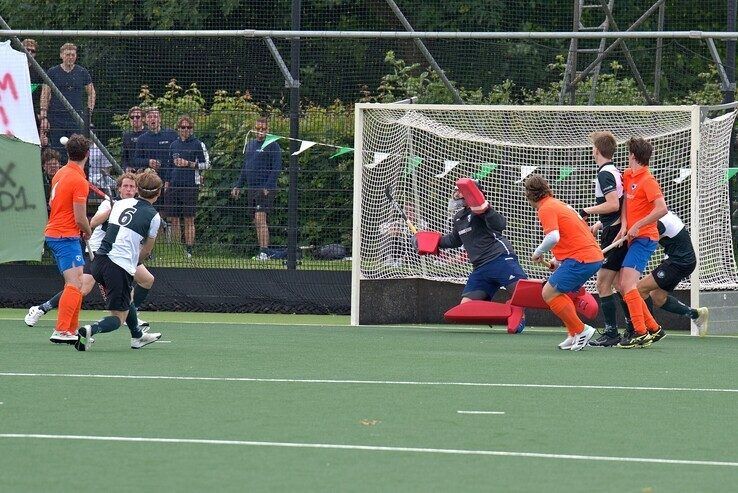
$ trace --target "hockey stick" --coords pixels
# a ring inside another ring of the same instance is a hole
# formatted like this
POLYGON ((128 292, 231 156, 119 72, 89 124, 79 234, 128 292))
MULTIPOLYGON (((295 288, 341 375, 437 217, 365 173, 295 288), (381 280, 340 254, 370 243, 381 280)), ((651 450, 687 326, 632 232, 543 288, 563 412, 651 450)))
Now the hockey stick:
POLYGON ((601 251, 603 252, 601 253, 605 254, 614 249, 618 247, 622 244, 627 240, 627 237, 623 237, 615 241, 601 251))
POLYGON ((385 189, 385 195, 390 203, 400 215, 406 223, 408 228, 412 234, 417 234, 417 229, 411 221, 407 217, 401 206, 395 201, 392 195, 392 189, 390 185, 387 185, 385 189))

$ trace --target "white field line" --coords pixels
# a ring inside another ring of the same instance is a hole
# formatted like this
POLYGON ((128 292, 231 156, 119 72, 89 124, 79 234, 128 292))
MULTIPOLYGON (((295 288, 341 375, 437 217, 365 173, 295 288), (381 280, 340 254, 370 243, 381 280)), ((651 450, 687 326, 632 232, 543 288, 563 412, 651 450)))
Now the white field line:
POLYGON ((655 387, 631 386, 543 384, 504 383, 482 382, 449 382, 417 381, 367 380, 310 379, 270 378, 246 377, 209 377, 187 376, 147 375, 84 374, 40 373, 0 372, 0 377, 30 377, 53 378, 82 378, 150 380, 198 381, 247 382, 274 383, 316 384, 379 385, 436 386, 482 387, 509 388, 579 389, 592 390, 660 391, 671 392, 685 392, 738 393, 738 389, 724 388, 655 387))
POLYGON ((336 444, 256 441, 236 440, 225 440, 182 438, 165 438, 109 436, 60 435, 42 434, 0 434, 0 439, 33 439, 123 442, 156 443, 246 446, 344 450, 434 454, 490 456, 592 461, 621 462, 679 465, 712 466, 738 467, 738 462, 693 460, 655 458, 581 455, 485 450, 453 449, 445 449, 410 447, 376 446, 336 444))
POLYGON ((458 414, 475 415, 504 415, 505 413, 506 412, 496 411, 482 411, 458 410, 457 412, 458 414))

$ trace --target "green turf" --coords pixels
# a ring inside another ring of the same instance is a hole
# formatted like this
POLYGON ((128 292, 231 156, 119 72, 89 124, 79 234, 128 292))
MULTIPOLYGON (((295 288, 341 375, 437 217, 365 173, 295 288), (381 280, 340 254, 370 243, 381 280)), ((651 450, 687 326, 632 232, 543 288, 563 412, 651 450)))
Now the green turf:
POLYGON ((534 329, 513 337, 500 330, 465 327, 350 327, 346 317, 275 316, 146 313, 165 341, 137 351, 129 349, 126 331, 100 335, 88 354, 47 342, 53 322, 48 315, 32 330, 21 322, 23 310, 0 310, 0 434, 28 434, 247 441, 253 444, 156 443, 36 438, 0 438, 0 491, 426 491, 654 491, 730 491, 738 481, 738 393, 665 389, 738 389, 738 338, 728 337, 694 338, 674 333, 648 350, 590 349, 578 353, 555 350, 564 332, 534 329), (677 464, 606 461, 587 459, 452 454, 442 451, 457 450, 729 462, 735 465, 677 464), (287 447, 276 443, 422 448, 434 452, 287 447), (110 378, 115 375, 222 378, 217 380, 110 378), (520 385, 650 387, 641 389, 526 387, 520 385), (458 410, 499 411, 505 415, 461 415, 458 410), (79 375, 86 376, 12 376, 8 373, 79 375), (506 386, 473 386, 460 383, 510 384, 506 386))

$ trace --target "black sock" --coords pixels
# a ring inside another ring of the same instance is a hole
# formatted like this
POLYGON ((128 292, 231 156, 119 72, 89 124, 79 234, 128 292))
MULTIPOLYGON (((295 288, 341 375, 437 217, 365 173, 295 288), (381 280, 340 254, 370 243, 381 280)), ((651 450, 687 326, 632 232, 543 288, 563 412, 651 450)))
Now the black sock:
POLYGON ((106 317, 95 323, 91 325, 92 334, 100 333, 104 333, 111 332, 117 330, 120 326, 120 320, 115 316, 110 315, 106 317))
POLYGON ((646 305, 646 306, 651 314, 653 314, 654 310, 653 299, 649 296, 644 300, 646 305))
POLYGON ((614 295, 610 295, 608 296, 604 296, 600 298, 600 302, 605 322, 605 333, 608 334, 617 333, 617 326, 616 301, 614 295))
POLYGON ((623 299, 619 292, 615 292, 612 296, 616 297, 620 304, 624 317, 627 329, 632 332, 635 330, 630 317, 627 304, 623 299))
POLYGON ((671 295, 667 295, 664 305, 662 305, 662 309, 672 313, 684 316, 690 316, 690 318, 697 318, 693 316, 692 317, 692 313, 696 314, 696 310, 692 310, 691 308, 680 301, 671 295))
POLYGON ((138 338, 142 337, 142 331, 138 327, 138 322, 137 311, 135 305, 131 302, 128 315, 126 319, 126 324, 130 331, 132 338, 138 338))
POLYGON ((133 303, 137 309, 139 308, 145 300, 149 293, 150 289, 144 288, 139 285, 135 285, 133 292, 133 303))
POLYGON ((62 290, 56 294, 50 299, 38 307, 45 313, 53 309, 58 309, 59 301, 63 292, 62 290))

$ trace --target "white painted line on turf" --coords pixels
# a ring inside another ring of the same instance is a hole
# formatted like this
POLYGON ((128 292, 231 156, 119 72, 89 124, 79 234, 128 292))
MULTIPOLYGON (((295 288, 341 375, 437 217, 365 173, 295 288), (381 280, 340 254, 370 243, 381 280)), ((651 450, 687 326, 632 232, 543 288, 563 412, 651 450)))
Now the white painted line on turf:
POLYGON ((724 388, 655 387, 628 386, 588 385, 538 384, 475 382, 447 382, 413 381, 369 380, 306 379, 272 378, 244 377, 208 377, 186 376, 148 375, 81 374, 39 373, 0 372, 0 377, 34 377, 57 378, 140 379, 186 381, 224 381, 247 382, 277 383, 316 384, 382 385, 438 386, 486 387, 503 388, 536 388, 559 389, 610 390, 645 391, 738 393, 738 389, 724 388))
POLYGON ((504 415, 505 413, 506 412, 496 411, 470 411, 458 410, 457 412, 458 414, 477 415, 504 415))
POLYGON ((0 434, 0 438, 17 439, 81 440, 88 441, 127 442, 217 445, 237 445, 242 446, 298 448, 372 451, 421 453, 436 454, 515 457, 591 461, 622 462, 680 465, 715 466, 738 467, 738 462, 693 460, 655 458, 581 455, 485 450, 453 449, 443 449, 412 447, 378 446, 313 443, 282 442, 178 438, 133 437, 117 436, 53 435, 49 434, 0 434))

